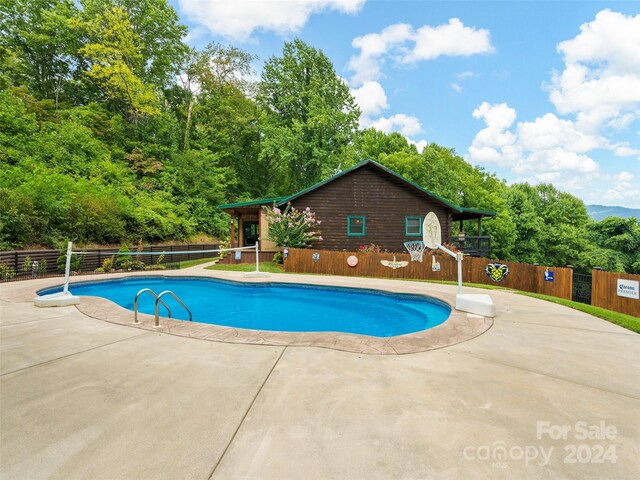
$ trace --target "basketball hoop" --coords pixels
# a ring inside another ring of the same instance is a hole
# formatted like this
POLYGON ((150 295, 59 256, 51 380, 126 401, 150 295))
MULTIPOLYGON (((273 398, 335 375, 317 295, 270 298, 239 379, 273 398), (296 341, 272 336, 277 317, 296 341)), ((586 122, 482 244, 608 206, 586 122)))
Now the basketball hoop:
POLYGON ((422 262, 423 258, 423 253, 425 249, 425 243, 421 241, 413 241, 409 242, 404 242, 405 247, 408 251, 411 257, 411 261, 417 261, 422 262))

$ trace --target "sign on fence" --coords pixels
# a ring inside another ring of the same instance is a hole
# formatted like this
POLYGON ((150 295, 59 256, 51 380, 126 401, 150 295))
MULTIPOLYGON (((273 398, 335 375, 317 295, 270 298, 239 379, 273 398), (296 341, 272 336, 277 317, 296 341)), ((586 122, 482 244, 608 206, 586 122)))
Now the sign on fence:
POLYGON ((617 296, 635 299, 640 299, 640 282, 632 280, 624 279, 617 279, 617 296))
POLYGON ((554 272, 547 269, 544 272, 544 281, 551 282, 555 281, 554 280, 554 272))

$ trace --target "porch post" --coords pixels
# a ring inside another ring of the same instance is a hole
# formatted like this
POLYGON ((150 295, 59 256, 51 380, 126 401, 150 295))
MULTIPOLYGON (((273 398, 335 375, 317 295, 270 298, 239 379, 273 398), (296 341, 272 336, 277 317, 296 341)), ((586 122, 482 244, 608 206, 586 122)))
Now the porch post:
POLYGON ((480 237, 481 235, 482 230, 481 226, 482 214, 479 218, 478 216, 477 232, 477 236, 480 237))
MULTIPOLYGON (((256 243, 258 244, 261 243, 261 237, 262 217, 262 209, 259 208, 258 212, 258 216, 257 235, 257 239, 256 243)), ((259 250, 258 249, 256 255, 258 255, 259 250)))
POLYGON ((230 247, 234 249, 235 237, 235 212, 231 215, 230 228, 230 247))
POLYGON ((463 230, 463 220, 460 220, 459 223, 459 232, 462 232, 463 230))

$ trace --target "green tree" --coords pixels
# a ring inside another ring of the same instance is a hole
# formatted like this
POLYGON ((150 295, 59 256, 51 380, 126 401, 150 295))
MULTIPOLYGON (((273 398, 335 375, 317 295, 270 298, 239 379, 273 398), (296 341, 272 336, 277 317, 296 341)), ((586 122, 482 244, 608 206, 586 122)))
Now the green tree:
POLYGON ((11 52, 14 59, 11 63, 11 76, 14 84, 25 85, 39 99, 55 99, 57 105, 64 82, 71 76, 73 70, 71 60, 73 37, 68 21, 77 15, 77 8, 72 0, 0 0, 0 46, 11 52))
POLYGON ((228 228, 228 220, 225 214, 217 209, 217 205, 224 203, 226 190, 236 180, 230 167, 220 167, 217 155, 201 150, 190 150, 176 155, 167 163, 167 169, 164 173, 164 183, 170 184, 174 198, 178 199, 188 211, 188 217, 197 231, 217 236, 225 235, 228 228))
POLYGON ((37 130, 38 126, 34 114, 28 112, 26 103, 21 99, 8 90, 0 90, 0 165, 7 163, 15 164, 18 160, 24 156, 24 146, 34 134, 37 130))
POLYGON ((355 134, 360 113, 346 83, 338 77, 329 59, 320 51, 297 39, 284 45, 282 57, 271 57, 266 63, 262 73, 257 100, 264 113, 260 127, 262 133, 260 159, 286 179, 281 186, 265 185, 265 193, 273 193, 279 189, 281 194, 286 189, 289 193, 310 185, 333 173, 340 164, 342 155, 355 134))
POLYGON ((411 154, 417 154, 416 146, 409 144, 406 138, 397 132, 393 132, 388 134, 372 128, 368 128, 358 132, 355 134, 352 148, 354 151, 355 162, 371 159, 377 161, 381 161, 383 155, 388 155, 400 152, 411 154))
POLYGON ((640 273, 640 225, 635 217, 626 219, 614 216, 610 216, 598 222, 592 223, 589 227, 589 236, 595 245, 585 255, 586 264, 590 267, 597 266, 607 270, 634 273, 640 273))
POLYGON ((145 85, 153 85, 158 88, 168 88, 175 83, 175 78, 186 58, 189 50, 182 40, 187 35, 187 28, 179 22, 179 18, 173 7, 168 4, 167 0, 81 0, 86 18, 98 18, 103 17, 114 8, 125 12, 130 24, 132 36, 137 39, 137 53, 140 57, 140 61, 135 72, 145 85))
POLYGON ((184 95, 177 101, 178 113, 184 120, 184 132, 183 151, 191 148, 208 150, 216 154, 218 165, 234 169, 238 178, 244 181, 234 183, 233 196, 259 194, 259 190, 254 187, 261 182, 255 180, 255 159, 258 155, 259 141, 259 132, 257 127, 258 109, 251 97, 255 92, 255 85, 249 79, 253 72, 251 64, 255 57, 239 49, 210 43, 206 48, 199 52, 194 52, 191 61, 182 77, 184 95))
POLYGON ((88 64, 84 72, 114 108, 134 120, 141 115, 154 115, 158 113, 157 99, 152 84, 145 84, 140 74, 144 67, 144 57, 142 53, 141 39, 134 31, 127 11, 122 7, 114 7, 94 16, 86 14, 81 18, 74 19, 71 23, 78 32, 86 38, 78 52, 88 64))

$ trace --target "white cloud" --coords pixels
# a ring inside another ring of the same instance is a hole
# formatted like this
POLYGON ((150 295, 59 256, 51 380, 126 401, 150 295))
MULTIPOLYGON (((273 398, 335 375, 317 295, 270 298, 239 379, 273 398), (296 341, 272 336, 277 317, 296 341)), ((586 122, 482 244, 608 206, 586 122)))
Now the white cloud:
POLYGON ((514 123, 516 116, 516 111, 505 103, 494 105, 484 102, 472 112, 474 118, 484 120, 487 126, 486 128, 478 132, 473 140, 472 145, 469 149, 469 155, 472 161, 479 163, 484 163, 507 164, 511 163, 514 159, 519 157, 519 153, 518 149, 513 147, 517 137, 511 132, 507 130, 514 123))
POLYGON ((608 10, 603 10, 597 14, 594 20, 581 26, 581 33, 574 38, 560 43, 557 48, 564 58, 565 66, 563 72, 554 74, 550 86, 550 99, 560 114, 576 114, 580 130, 595 132, 604 125, 615 126, 618 122, 622 128, 638 117, 640 106, 640 37, 640 15, 630 16, 608 10))
POLYGON ((542 117, 538 117, 534 122, 522 122, 518 124, 518 136, 520 145, 525 149, 533 151, 556 148, 562 148, 568 151, 581 153, 590 151, 606 144, 604 140, 594 136, 586 134, 577 130, 573 121, 560 119, 552 113, 547 113, 542 117))
POLYGON ((630 182, 632 181, 634 177, 631 173, 624 171, 618 173, 615 177, 616 180, 620 182, 630 182))
POLYGON ((640 189, 637 184, 633 183, 634 176, 630 172, 623 171, 614 176, 611 187, 606 191, 603 197, 606 201, 614 203, 624 203, 629 204, 635 202, 640 201, 640 189))
POLYGON ((404 114, 396 114, 389 117, 381 117, 371 123, 369 126, 385 133, 398 132, 407 137, 415 135, 422 132, 422 127, 419 120, 415 117, 404 114))
POLYGON ((370 80, 375 80, 381 77, 381 68, 382 58, 392 49, 396 46, 402 44, 411 38, 413 29, 409 24, 394 24, 383 29, 381 33, 373 33, 355 38, 352 42, 352 46, 360 50, 359 55, 351 57, 348 65, 348 69, 355 72, 352 78, 352 83, 358 85, 370 80))
POLYGON ((466 71, 456 74, 457 79, 464 80, 472 78, 477 78, 478 74, 474 72, 470 71, 466 71))
POLYGON ((460 93, 463 91, 463 87, 460 85, 456 83, 451 83, 450 86, 452 89, 458 93, 460 93))
POLYGON ((426 25, 419 28, 413 37, 415 45, 408 55, 403 56, 403 62, 410 63, 422 60, 431 60, 443 56, 467 56, 485 53, 492 53, 494 49, 491 44, 489 30, 465 26, 458 18, 451 18, 447 24, 434 27, 426 25))
POLYGON ((428 146, 428 142, 425 140, 414 141, 409 138, 407 138, 408 143, 416 146, 418 153, 422 153, 424 149, 428 146))
POLYGON ((488 127, 498 130, 502 130, 510 127, 513 123, 516 117, 516 111, 505 103, 492 105, 487 102, 483 102, 480 106, 473 111, 472 116, 477 119, 483 119, 486 123, 488 127))
POLYGON ((556 172, 575 172, 588 173, 595 172, 599 167, 597 163, 585 153, 599 146, 599 140, 584 134, 576 130, 573 122, 559 119, 554 114, 547 114, 531 122, 518 122, 515 132, 509 130, 516 120, 516 111, 505 103, 492 105, 484 101, 472 114, 474 118, 483 120, 487 126, 476 134, 468 151, 467 158, 474 163, 485 164, 496 164, 510 167, 515 174, 534 177, 540 180, 557 177, 556 172))
POLYGON ((572 172, 591 173, 596 171, 599 167, 595 161, 586 155, 568 151, 560 147, 538 151, 530 153, 527 157, 515 164, 513 171, 518 174, 560 172, 572 172))
POLYGON ((360 50, 359 54, 352 57, 348 64, 348 69, 354 72, 351 82, 356 86, 368 81, 380 79, 382 66, 386 59, 390 58, 399 63, 409 64, 425 60, 432 60, 442 56, 467 56, 486 53, 492 53, 494 49, 490 42, 490 34, 488 30, 465 26, 458 18, 451 18, 447 24, 436 26, 425 25, 415 30, 409 24, 394 24, 385 28, 379 33, 371 33, 354 39, 352 43, 353 47, 360 50))
POLYGON ((629 16, 607 9, 598 13, 593 21, 580 26, 581 33, 573 39, 562 42, 558 45, 558 51, 564 54, 566 63, 573 64, 581 62, 606 62, 611 70, 616 73, 624 73, 632 71, 640 74, 640 58, 638 54, 640 47, 640 14, 635 16, 629 16))
POLYGON ((386 94, 381 84, 374 81, 365 82, 360 88, 350 90, 361 110, 363 123, 369 124, 368 118, 375 115, 379 115, 385 109, 389 108, 389 106, 386 94))
POLYGON ((257 1, 201 0, 178 0, 180 11, 193 21, 207 28, 211 33, 221 35, 236 41, 246 41, 255 30, 271 31, 280 34, 294 33, 299 31, 306 23, 309 17, 313 14, 334 10, 342 13, 353 14, 359 12, 366 0, 314 0, 292 1, 266 0, 257 1))
POLYGON ((636 155, 640 155, 640 149, 637 149, 631 148, 626 145, 616 145, 614 151, 615 155, 623 157, 633 156, 636 155))

